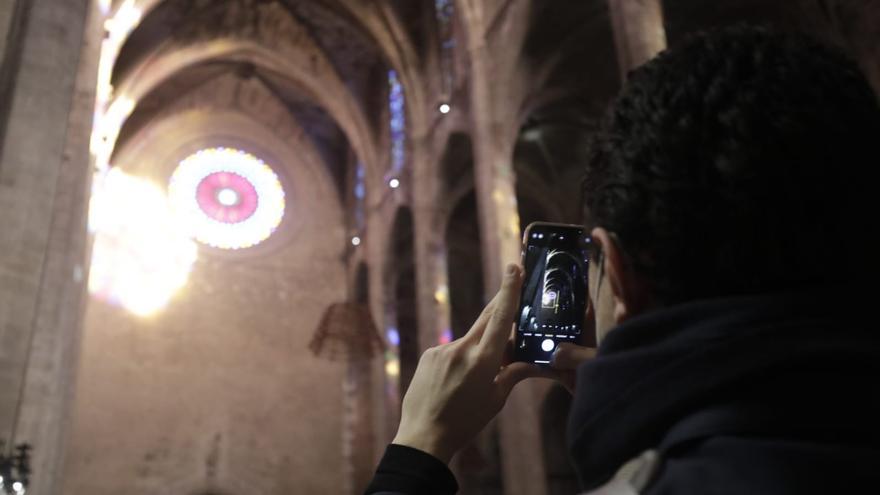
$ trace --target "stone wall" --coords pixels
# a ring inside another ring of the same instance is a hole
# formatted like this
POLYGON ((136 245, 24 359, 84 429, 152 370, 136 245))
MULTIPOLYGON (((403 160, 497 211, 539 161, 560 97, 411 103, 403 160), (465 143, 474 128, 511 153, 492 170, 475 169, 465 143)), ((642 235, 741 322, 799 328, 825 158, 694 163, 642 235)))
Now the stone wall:
POLYGON ((116 157, 115 164, 130 174, 164 183, 179 160, 199 147, 226 145, 250 150, 274 166, 287 190, 288 206, 282 226, 262 245, 235 253, 202 246, 188 282, 166 308, 144 319, 96 298, 88 300, 74 428, 65 480, 65 494, 246 493, 273 494, 342 492, 342 384, 344 365, 315 359, 306 348, 327 305, 345 298, 345 274, 341 256, 345 243, 341 208, 330 176, 295 139, 303 137, 277 102, 252 82, 240 85, 228 77, 204 85, 191 96, 183 97, 136 135, 116 157), (238 106, 232 94, 249 102, 238 106))

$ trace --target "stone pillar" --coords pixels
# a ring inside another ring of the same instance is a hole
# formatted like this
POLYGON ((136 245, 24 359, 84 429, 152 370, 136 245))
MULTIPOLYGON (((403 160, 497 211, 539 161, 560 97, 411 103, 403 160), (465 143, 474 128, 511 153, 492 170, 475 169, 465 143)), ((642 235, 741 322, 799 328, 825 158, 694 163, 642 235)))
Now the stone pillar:
POLYGON ((344 467, 346 478, 346 494, 361 495, 373 477, 375 467, 374 458, 374 443, 373 420, 371 360, 369 356, 361 356, 353 351, 345 364, 346 368, 343 386, 343 456, 347 463, 344 467))
POLYGON ((22 2, 16 0, 0 2, 0 64, 5 64, 5 56, 9 35, 10 28, 13 24, 13 19, 16 15, 17 10, 22 2))
POLYGON ((438 211, 439 201, 439 184, 429 148, 429 141, 421 126, 414 122, 411 128, 410 146, 411 158, 408 162, 408 166, 412 167, 411 202, 413 216, 414 242, 414 252, 416 265, 419 338, 419 348, 421 352, 438 344, 443 322, 448 319, 448 315, 443 315, 439 307, 437 298, 440 282, 446 275, 438 273, 445 257, 442 241, 443 233, 439 227, 438 211))
MULTIPOLYGON (((503 127, 493 116, 498 114, 493 86, 498 83, 492 68, 490 52, 482 39, 472 39, 474 45, 470 47, 471 67, 471 108, 474 125, 474 142, 475 176, 481 233, 485 288, 488 301, 499 288, 505 266, 509 263, 520 261, 521 244, 512 159, 513 143, 504 139, 503 127)), ((505 493, 511 495, 542 495, 546 493, 546 479, 543 459, 539 415, 542 386, 533 380, 517 385, 498 418, 502 456, 502 470, 505 493)))
POLYGON ((663 17, 662 0, 609 0, 609 9, 618 57, 618 63, 621 73, 621 80, 626 81, 629 72, 643 64, 665 49, 667 44, 663 17))
POLYGON ((29 9, 21 32, 16 73, 11 74, 9 95, 0 104, 9 117, 0 139, 2 154, 0 161, 0 276, 0 436, 14 443, 29 443, 34 446, 32 462, 33 473, 28 494, 49 495, 59 494, 67 425, 70 414, 85 291, 87 240, 86 221, 90 175, 89 143, 101 32, 100 18, 89 0, 29 0, 29 9))
MULTIPOLYGON (((13 86, 20 64, 24 31, 30 11, 30 2, 23 0, 6 0, 0 3, 0 136, 4 136, 9 117, 13 86)), ((2 153, 3 142, 0 138, 0 153, 2 153)))

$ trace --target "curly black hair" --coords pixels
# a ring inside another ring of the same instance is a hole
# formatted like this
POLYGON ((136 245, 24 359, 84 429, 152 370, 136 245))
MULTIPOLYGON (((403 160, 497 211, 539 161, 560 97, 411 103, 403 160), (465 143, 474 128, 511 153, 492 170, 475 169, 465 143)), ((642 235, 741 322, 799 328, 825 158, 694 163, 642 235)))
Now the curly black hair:
POLYGON ((870 256, 877 256, 872 201, 880 135, 880 104, 856 63, 834 49, 800 34, 785 34, 743 25, 695 35, 632 72, 593 140, 584 178, 584 203, 591 224, 613 231, 634 266, 649 280, 658 302, 668 305, 693 299, 782 290, 799 286, 850 281, 864 273, 870 256))

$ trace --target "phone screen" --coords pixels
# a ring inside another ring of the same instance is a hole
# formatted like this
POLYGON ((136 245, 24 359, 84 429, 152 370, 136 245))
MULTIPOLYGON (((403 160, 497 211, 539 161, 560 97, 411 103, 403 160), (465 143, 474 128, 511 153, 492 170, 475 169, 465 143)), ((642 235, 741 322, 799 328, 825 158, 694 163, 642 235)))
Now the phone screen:
POLYGON ((523 253, 525 272, 520 307, 517 318, 515 348, 516 360, 547 365, 557 345, 562 342, 578 342, 583 329, 587 304, 588 241, 582 228, 575 226, 537 223, 529 226, 525 234, 523 253))

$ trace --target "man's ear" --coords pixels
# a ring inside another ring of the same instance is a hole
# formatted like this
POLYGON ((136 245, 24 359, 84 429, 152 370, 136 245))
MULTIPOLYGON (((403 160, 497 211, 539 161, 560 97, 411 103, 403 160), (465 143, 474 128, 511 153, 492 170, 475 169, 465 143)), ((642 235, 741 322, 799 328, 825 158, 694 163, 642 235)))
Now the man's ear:
POLYGON ((613 316, 615 324, 619 324, 632 317, 639 314, 648 309, 650 297, 644 280, 636 273, 612 234, 603 228, 599 227, 594 229, 591 234, 593 241, 599 245, 603 254, 601 271, 610 291, 613 302, 613 316))

